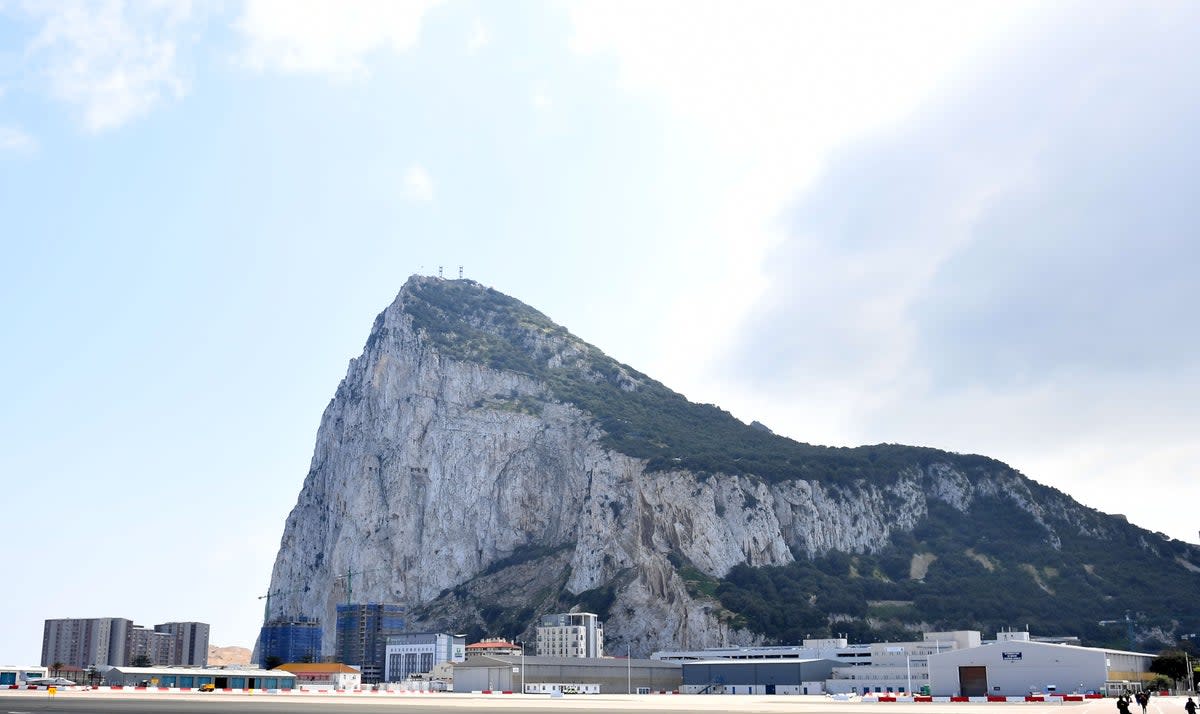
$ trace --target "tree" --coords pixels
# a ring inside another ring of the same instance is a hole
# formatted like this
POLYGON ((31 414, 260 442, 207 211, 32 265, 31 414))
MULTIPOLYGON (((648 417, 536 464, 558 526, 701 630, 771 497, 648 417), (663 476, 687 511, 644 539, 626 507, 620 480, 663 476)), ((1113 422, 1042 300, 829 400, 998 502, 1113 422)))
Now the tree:
POLYGON ((65 665, 60 661, 55 661, 51 666, 51 676, 61 676, 61 671, 65 665))
POLYGON ((274 669, 284 663, 282 658, 275 655, 271 655, 266 657, 263 663, 265 669, 274 669))
POLYGON ((1176 681, 1186 676, 1187 668, 1184 655, 1181 650, 1164 650, 1150 663, 1149 670, 1154 673, 1162 675, 1176 681))
POLYGON ((152 663, 151 658, 146 654, 139 654, 134 657, 131 662, 131 666, 136 667, 151 667, 152 663))

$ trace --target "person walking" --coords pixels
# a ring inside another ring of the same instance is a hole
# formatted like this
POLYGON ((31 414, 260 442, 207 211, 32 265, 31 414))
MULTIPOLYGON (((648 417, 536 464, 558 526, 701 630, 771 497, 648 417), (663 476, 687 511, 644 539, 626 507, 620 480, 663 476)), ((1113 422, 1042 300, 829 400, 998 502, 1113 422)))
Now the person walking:
POLYGON ((1116 703, 1119 713, 1120 714, 1130 714, 1129 700, 1126 694, 1122 693, 1118 698, 1116 703))
POLYGON ((1149 700, 1149 692, 1145 690, 1140 690, 1135 696, 1137 702, 1140 706, 1142 710, 1142 714, 1146 714, 1149 700))
POLYGON ((1197 705, 1196 704, 1191 697, 1188 697, 1186 702, 1184 706, 1186 714, 1196 714, 1197 705))

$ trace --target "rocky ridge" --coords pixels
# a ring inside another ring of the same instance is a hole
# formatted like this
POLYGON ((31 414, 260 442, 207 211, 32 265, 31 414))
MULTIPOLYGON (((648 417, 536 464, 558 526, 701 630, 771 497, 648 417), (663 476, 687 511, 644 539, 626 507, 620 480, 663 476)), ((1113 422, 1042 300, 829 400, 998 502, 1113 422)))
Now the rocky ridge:
MULTIPOLYGON (((937 503, 965 515, 980 498, 1002 498, 1033 517, 1049 547, 1060 548, 1063 536, 1122 538, 1121 524, 988 459, 915 449, 881 478, 861 470, 834 477, 814 473, 810 462, 790 456, 780 462, 793 469, 765 477, 726 460, 716 469, 694 467, 688 453, 656 443, 656 434, 621 434, 632 420, 587 407, 665 387, 615 362, 531 309, 473 282, 414 276, 375 322, 362 355, 353 360, 322 418, 310 470, 285 527, 271 582, 273 616, 311 615, 331 624, 350 580, 355 601, 407 602, 422 622, 459 631, 504 629, 512 636, 529 638, 535 616, 571 604, 607 614, 606 635, 614 649, 644 656, 654 649, 751 643, 764 640, 703 587, 739 565, 777 566, 834 552, 875 554, 918 526, 937 503)), ((750 439, 769 439, 782 448, 806 446, 774 436, 766 427, 741 424, 750 439)), ((1200 563, 1193 548, 1177 555, 1181 572, 1200 563)), ((334 628, 324 628, 324 649, 332 651, 334 628)), ((880 452, 844 451, 858 460, 880 452)))

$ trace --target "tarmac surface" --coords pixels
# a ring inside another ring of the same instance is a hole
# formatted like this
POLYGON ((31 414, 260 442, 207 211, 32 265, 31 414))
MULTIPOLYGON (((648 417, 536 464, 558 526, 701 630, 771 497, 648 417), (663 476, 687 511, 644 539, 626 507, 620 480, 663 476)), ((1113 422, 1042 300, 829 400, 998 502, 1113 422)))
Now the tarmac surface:
MULTIPOLYGON (((668 695, 586 695, 557 698, 535 695, 486 695, 452 694, 378 697, 326 695, 112 693, 100 691, 67 691, 51 695, 44 691, 0 691, 0 714, 313 714, 331 712, 353 714, 471 714, 490 712, 588 712, 594 714, 647 714, 663 712, 737 712, 771 714, 985 714, 990 711, 999 714, 1115 714, 1114 699, 1058 703, 930 703, 839 701, 820 696, 668 695)), ((1154 697, 1146 714, 1184 714, 1185 697, 1154 697)))

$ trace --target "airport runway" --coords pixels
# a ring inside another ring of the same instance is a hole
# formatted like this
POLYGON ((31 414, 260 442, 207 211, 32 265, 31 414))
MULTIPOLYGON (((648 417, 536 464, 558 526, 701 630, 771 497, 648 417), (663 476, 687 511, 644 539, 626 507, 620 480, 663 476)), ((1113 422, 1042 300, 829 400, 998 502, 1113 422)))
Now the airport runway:
MULTIPOLYGON (((82 692, 63 692, 50 697, 46 692, 14 691, 0 693, 0 714, 322 714, 339 711, 348 714, 476 714, 506 712, 587 712, 591 714, 661 714, 665 712, 732 712, 762 714, 974 714, 1052 714, 1115 714, 1114 700, 1092 700, 1076 703, 911 703, 839 702, 822 697, 757 696, 631 696, 611 695, 550 698, 537 696, 448 694, 425 697, 389 697, 383 700, 361 696, 292 696, 216 694, 141 694, 82 692)), ((1183 714, 1184 697, 1152 699, 1148 714, 1183 714)))

